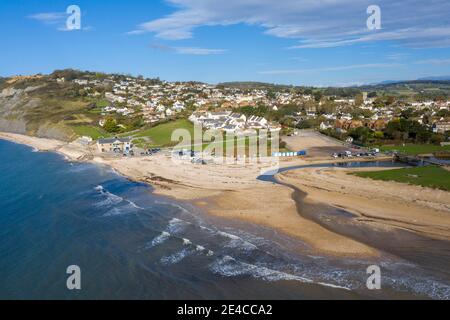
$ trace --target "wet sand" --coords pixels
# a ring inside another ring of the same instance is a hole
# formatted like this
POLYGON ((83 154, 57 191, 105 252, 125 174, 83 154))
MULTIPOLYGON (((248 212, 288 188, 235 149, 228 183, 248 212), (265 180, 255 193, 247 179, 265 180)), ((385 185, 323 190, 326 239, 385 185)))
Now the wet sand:
POLYGON ((292 198, 296 203, 299 215, 320 225, 330 231, 366 244, 377 249, 416 263, 450 280, 450 272, 447 267, 450 263, 450 196, 447 192, 389 182, 376 182, 368 183, 366 179, 346 175, 350 170, 331 168, 310 168, 285 172, 276 177, 279 183, 293 190, 292 198), (415 201, 410 201, 412 195, 415 201))

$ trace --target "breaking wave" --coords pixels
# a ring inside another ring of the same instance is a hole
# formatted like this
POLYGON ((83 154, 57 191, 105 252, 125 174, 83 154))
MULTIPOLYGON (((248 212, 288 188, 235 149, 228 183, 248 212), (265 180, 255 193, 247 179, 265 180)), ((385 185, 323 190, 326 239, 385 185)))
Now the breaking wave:
POLYGON ((123 198, 114 194, 111 193, 106 190, 105 190, 103 186, 100 185, 94 188, 94 189, 104 196, 105 196, 105 199, 101 201, 96 204, 97 207, 110 206, 118 204, 122 202, 123 200, 123 198))
POLYGON ((145 245, 144 249, 149 249, 156 246, 161 244, 171 237, 170 233, 163 231, 163 232, 146 245, 145 245))
POLYGON ((168 256, 161 258, 161 263, 165 265, 170 265, 178 263, 188 256, 189 256, 195 253, 195 250, 188 249, 184 249, 180 251, 168 256))
POLYGON ((349 288, 324 282, 315 282, 311 279, 291 274, 261 266, 239 261, 230 256, 225 256, 222 258, 217 260, 212 264, 210 266, 211 271, 216 274, 227 277, 250 276, 256 279, 261 279, 267 281, 276 281, 287 280, 298 281, 304 283, 318 284, 324 286, 348 290, 350 290, 349 288))
POLYGON ((186 226, 190 224, 189 222, 180 219, 174 218, 172 218, 169 222, 168 227, 167 225, 166 231, 170 233, 177 233, 182 231, 186 226))
POLYGON ((104 196, 104 200, 100 201, 94 205, 97 207, 107 207, 116 206, 122 203, 127 203, 120 207, 115 207, 113 208, 103 215, 103 217, 115 216, 129 213, 133 212, 137 210, 142 210, 145 209, 139 206, 131 200, 125 199, 106 190, 103 186, 100 185, 93 188, 98 192, 103 196, 104 196))

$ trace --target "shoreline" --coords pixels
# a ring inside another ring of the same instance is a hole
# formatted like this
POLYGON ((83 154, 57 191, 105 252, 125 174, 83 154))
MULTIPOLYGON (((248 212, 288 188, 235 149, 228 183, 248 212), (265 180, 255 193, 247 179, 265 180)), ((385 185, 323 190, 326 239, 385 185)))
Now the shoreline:
MULTIPOLYGON (((250 165, 212 165, 204 166, 183 162, 175 165, 168 155, 162 154, 145 158, 127 158, 107 157, 95 151, 94 148, 81 145, 76 142, 67 143, 61 141, 0 132, 0 139, 27 145, 41 151, 52 151, 61 154, 71 161, 88 162, 109 166, 128 179, 149 184, 153 187, 155 194, 190 202, 208 214, 222 218, 238 220, 268 227, 301 241, 318 253, 329 256, 355 258, 373 259, 383 254, 373 244, 361 242, 348 235, 343 235, 314 219, 300 215, 298 205, 293 196, 292 188, 256 180, 261 172, 261 167, 250 165)), ((330 191, 320 187, 327 186, 321 179, 318 183, 323 185, 314 187, 298 184, 303 192, 314 201, 337 205, 351 212, 356 211, 350 206, 346 207, 324 195, 332 195, 330 191)), ((323 159, 306 160, 301 158, 291 161, 281 160, 280 167, 306 164, 327 163, 331 162, 323 159)), ((295 175, 305 170, 295 170, 277 174, 276 179, 291 179, 290 183, 297 184, 299 179, 295 175)), ((382 217, 374 216, 371 224, 375 229, 384 223, 382 217)), ((403 225, 389 225, 393 228, 405 228, 409 221, 402 221, 403 225)), ((427 230, 423 229, 418 231, 426 234, 427 230)), ((443 217, 446 222, 450 214, 443 217)), ((437 222, 440 215, 435 215, 437 222)))

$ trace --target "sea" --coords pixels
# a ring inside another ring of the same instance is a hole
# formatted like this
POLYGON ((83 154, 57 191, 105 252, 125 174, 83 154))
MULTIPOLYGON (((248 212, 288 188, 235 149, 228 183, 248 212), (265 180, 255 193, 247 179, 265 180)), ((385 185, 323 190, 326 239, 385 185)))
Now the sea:
POLYGON ((450 284, 412 263, 388 254, 369 260, 320 256, 306 244, 267 228, 237 221, 214 218, 191 204, 154 194, 150 185, 130 181, 109 167, 88 163, 71 162, 57 153, 39 152, 30 147, 0 140, 0 299, 260 299, 352 299, 419 298, 448 299, 450 295, 450 284), (367 286, 367 267, 378 264, 383 272, 381 290, 369 290, 367 286), (68 280, 73 274, 67 270, 71 265, 79 268, 79 288, 68 287, 68 280))

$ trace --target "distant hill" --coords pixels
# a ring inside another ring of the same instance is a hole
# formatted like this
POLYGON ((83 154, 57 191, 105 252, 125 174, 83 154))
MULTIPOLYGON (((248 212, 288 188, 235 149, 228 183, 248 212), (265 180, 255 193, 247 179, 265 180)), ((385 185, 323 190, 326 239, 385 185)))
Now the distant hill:
POLYGON ((435 76, 420 78, 417 80, 421 81, 426 80, 441 81, 446 80, 450 80, 450 75, 446 76, 435 76))
POLYGON ((450 80, 446 80, 445 77, 435 77, 440 79, 435 80, 428 79, 401 81, 387 80, 380 83, 363 85, 362 86, 340 87, 317 88, 304 86, 293 86, 259 82, 232 82, 220 83, 218 87, 235 88, 243 90, 261 89, 285 91, 294 89, 299 92, 308 93, 320 91, 325 95, 333 95, 343 97, 353 97, 357 94, 363 92, 375 92, 380 95, 391 95, 411 98, 414 97, 419 97, 422 99, 430 99, 438 97, 450 97, 450 80))
POLYGON ((232 88, 236 88, 244 90, 255 89, 283 89, 294 88, 298 86, 290 85, 285 85, 269 83, 259 82, 249 81, 245 81, 241 82, 238 81, 234 82, 228 82, 220 83, 216 86, 223 87, 232 88))
POLYGON ((426 81, 449 81, 450 79, 450 75, 448 76, 435 76, 425 77, 419 78, 415 80, 385 80, 380 82, 368 84, 365 86, 370 85, 376 86, 379 85, 385 85, 403 83, 419 82, 426 81))

